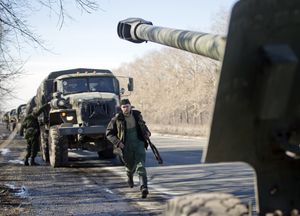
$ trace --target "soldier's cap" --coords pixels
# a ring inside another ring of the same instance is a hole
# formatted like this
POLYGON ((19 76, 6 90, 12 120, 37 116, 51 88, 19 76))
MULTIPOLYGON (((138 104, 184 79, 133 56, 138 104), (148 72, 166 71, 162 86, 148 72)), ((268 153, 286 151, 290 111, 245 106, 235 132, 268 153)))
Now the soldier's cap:
POLYGON ((131 104, 130 103, 130 101, 128 99, 124 99, 121 101, 121 105, 131 104))

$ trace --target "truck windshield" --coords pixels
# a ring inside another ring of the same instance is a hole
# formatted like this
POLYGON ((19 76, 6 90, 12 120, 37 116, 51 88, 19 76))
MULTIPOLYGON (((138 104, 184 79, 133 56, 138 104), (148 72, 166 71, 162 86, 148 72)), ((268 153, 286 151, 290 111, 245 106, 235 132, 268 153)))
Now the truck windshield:
POLYGON ((92 77, 94 78, 89 78, 89 83, 90 91, 110 92, 115 92, 115 88, 116 90, 113 80, 114 82, 114 79, 109 77, 92 77))
POLYGON ((89 77, 85 78, 72 78, 64 79, 62 80, 63 88, 63 93, 66 94, 80 92, 98 91, 101 92, 117 92, 117 84, 114 78, 108 77, 89 77))

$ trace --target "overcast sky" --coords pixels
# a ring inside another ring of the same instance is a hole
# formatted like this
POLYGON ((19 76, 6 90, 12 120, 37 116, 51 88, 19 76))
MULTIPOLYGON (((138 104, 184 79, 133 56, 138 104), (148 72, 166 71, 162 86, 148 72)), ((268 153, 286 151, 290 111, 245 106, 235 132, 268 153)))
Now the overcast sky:
POLYGON ((123 0, 98 0, 101 9, 91 14, 82 13, 77 9, 75 4, 67 8, 76 21, 67 20, 67 24, 60 30, 57 24, 58 18, 53 14, 49 14, 49 10, 44 9, 32 15, 28 21, 31 25, 36 27, 36 32, 49 42, 48 48, 52 48, 53 53, 31 48, 31 47, 26 48, 26 53, 22 53, 22 60, 29 59, 23 68, 28 72, 19 82, 20 87, 16 92, 17 98, 10 101, 9 106, 6 106, 7 110, 15 108, 19 105, 25 103, 36 94, 36 90, 40 83, 50 72, 54 71, 77 68, 88 68, 107 69, 111 70, 119 67, 121 63, 128 63, 133 61, 137 57, 143 56, 150 50, 157 50, 162 48, 162 46, 150 42, 146 44, 135 44, 119 39, 117 35, 117 25, 119 21, 131 17, 138 17, 152 22, 153 25, 173 28, 195 30, 208 32, 211 24, 212 14, 218 12, 222 5, 230 11, 237 0, 161 0, 141 1, 131 0, 127 1, 123 0))

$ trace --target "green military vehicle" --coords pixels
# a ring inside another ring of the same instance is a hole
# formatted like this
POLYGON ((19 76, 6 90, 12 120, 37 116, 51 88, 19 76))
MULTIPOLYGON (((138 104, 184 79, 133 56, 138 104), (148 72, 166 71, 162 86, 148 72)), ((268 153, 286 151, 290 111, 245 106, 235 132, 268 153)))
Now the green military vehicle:
POLYGON ((15 129, 17 120, 16 119, 16 109, 11 109, 13 110, 9 111, 8 118, 9 119, 8 126, 9 131, 13 131, 15 129))
POLYGON ((18 129, 17 133, 21 136, 23 136, 24 130, 22 124, 23 121, 25 117, 26 113, 26 104, 21 104, 21 106, 20 104, 16 110, 16 116, 15 114, 16 124, 18 124, 18 129))
POLYGON ((5 113, 2 118, 2 123, 4 128, 7 129, 8 129, 9 121, 9 111, 5 113))
MULTIPOLYGON (((300 69, 299 65, 300 51, 300 0, 239 0, 233 8, 227 37, 218 35, 152 26, 151 22, 136 18, 131 18, 119 22, 118 29, 118 37, 137 43, 150 41, 181 49, 222 61, 222 67, 219 82, 209 141, 202 158, 203 162, 232 162, 239 161, 248 163, 254 168, 256 175, 255 188, 257 209, 258 215, 300 215, 300 144, 300 87, 300 69)), ((214 194, 198 194, 171 199, 162 215, 252 215, 251 204, 248 209, 237 199, 228 194, 218 193, 214 194)))
MULTIPOLYGON (((94 151, 98 152, 99 157, 114 158, 117 156, 113 153, 113 146, 105 137, 106 128, 112 117, 115 116, 120 107, 120 97, 125 91, 124 87, 120 89, 119 79, 109 70, 96 69, 79 68, 67 70, 51 72, 40 85, 37 91, 36 98, 37 109, 45 103, 51 101, 51 110, 47 110, 39 116, 40 134, 41 148, 43 160, 48 161, 54 167, 66 166, 68 162, 68 149, 78 149, 94 151)), ((129 82, 128 85, 128 91, 133 91, 133 79, 128 77, 129 82)))

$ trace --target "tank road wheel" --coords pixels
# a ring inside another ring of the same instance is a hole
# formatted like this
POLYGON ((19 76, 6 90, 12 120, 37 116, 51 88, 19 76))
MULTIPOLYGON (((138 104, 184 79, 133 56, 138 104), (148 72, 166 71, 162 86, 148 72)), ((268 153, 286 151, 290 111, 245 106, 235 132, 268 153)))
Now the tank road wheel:
POLYGON ((234 196, 230 194, 218 193, 201 193, 197 194, 189 195, 174 198, 169 200, 164 209, 162 215, 165 216, 169 215, 176 216, 187 216, 191 215, 196 216, 205 215, 209 215, 216 216, 214 215, 231 216, 239 216, 243 215, 244 216, 248 215, 248 210, 246 206, 242 204, 240 200, 234 196))
POLYGON ((68 144, 67 137, 65 136, 59 135, 59 125, 54 125, 56 126, 51 126, 49 132, 49 155, 50 163, 52 167, 58 167, 67 166, 68 162, 68 144))
POLYGON ((40 149, 42 153, 42 158, 45 162, 49 162, 49 148, 48 139, 48 135, 45 131, 45 128, 41 128, 40 131, 40 149))

